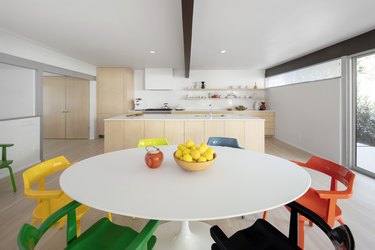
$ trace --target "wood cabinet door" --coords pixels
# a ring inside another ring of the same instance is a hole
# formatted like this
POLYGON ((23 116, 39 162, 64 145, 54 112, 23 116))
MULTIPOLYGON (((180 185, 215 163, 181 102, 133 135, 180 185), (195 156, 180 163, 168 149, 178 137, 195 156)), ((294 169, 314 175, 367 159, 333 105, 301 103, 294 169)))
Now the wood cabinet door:
POLYGON ((109 121, 105 121, 105 133, 104 148, 104 152, 110 152, 118 150, 121 150, 125 148, 124 142, 125 138, 125 121, 122 121, 113 120, 109 121))
POLYGON ((201 144, 202 142, 206 142, 205 140, 205 136, 204 121, 194 121, 186 120, 185 123, 185 142, 188 140, 193 140, 195 144, 201 144))
POLYGON ((205 121, 205 142, 207 142, 209 137, 223 137, 225 133, 225 125, 224 121, 211 120, 209 121, 205 121))
POLYGON ((179 144, 184 143, 185 138, 184 137, 184 121, 182 120, 176 120, 170 121, 166 120, 165 123, 165 136, 163 137, 167 138, 170 145, 175 145, 179 144))
POLYGON ((124 92, 125 94, 124 85, 124 68, 97 68, 97 113, 109 113, 120 114, 124 113, 124 92))
MULTIPOLYGON (((133 120, 126 120, 125 123, 125 133, 124 131, 125 136, 124 145, 125 149, 132 148, 136 148, 140 139, 144 139, 145 137, 145 125, 144 120, 137 121, 133 120)), ((106 139, 106 134, 105 137, 106 139)))
POLYGON ((66 103, 66 122, 66 126, 65 130, 67 139, 89 139, 89 81, 70 77, 66 77, 66 95, 65 99, 66 103))
POLYGON ((124 81, 125 79, 124 86, 124 107, 123 112, 125 113, 129 111, 134 109, 134 71, 131 69, 125 68, 124 71, 124 81))
POLYGON ((245 144, 242 146, 246 148, 246 149, 260 152, 264 153, 265 145, 265 139, 263 135, 265 130, 264 122, 262 121, 253 120, 253 121, 249 120, 245 122, 245 137, 244 135, 245 140, 245 144))
POLYGON ((226 137, 236 138, 237 139, 240 146, 243 147, 245 142, 244 139, 245 134, 244 129, 245 131, 244 122, 245 121, 225 121, 225 137, 226 137))
POLYGON ((65 139, 65 77, 51 76, 43 77, 43 130, 44 138, 48 139, 52 138, 57 139, 65 139))
POLYGON ((165 135, 164 130, 164 121, 160 120, 146 120, 145 123, 145 139, 150 138, 164 138, 165 135))

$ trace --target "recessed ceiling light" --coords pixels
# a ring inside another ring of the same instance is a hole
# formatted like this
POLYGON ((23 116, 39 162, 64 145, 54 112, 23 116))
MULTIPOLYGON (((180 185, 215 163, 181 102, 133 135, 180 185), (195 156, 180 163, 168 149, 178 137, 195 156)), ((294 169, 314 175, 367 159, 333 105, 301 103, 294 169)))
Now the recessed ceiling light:
POLYGON ((220 53, 223 54, 227 52, 226 50, 221 50, 220 53))
POLYGON ((149 53, 151 54, 155 54, 157 52, 154 50, 150 50, 149 53))

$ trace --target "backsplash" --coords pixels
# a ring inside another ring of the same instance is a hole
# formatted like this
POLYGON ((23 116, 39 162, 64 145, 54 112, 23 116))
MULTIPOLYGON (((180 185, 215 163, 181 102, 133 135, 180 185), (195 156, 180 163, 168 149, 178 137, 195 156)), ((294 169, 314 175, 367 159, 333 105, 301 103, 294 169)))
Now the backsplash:
POLYGON ((134 98, 142 98, 143 108, 160 108, 164 103, 168 103, 173 109, 178 105, 183 108, 193 110, 209 109, 211 104, 213 110, 220 110, 239 105, 243 105, 252 110, 255 102, 265 99, 264 90, 252 90, 256 81, 257 89, 262 89, 264 86, 264 71, 236 70, 190 70, 190 78, 184 78, 184 71, 174 71, 173 78, 175 88, 172 90, 145 90, 144 85, 144 70, 134 70, 134 98), (218 95, 223 98, 228 95, 236 96, 239 99, 224 99, 214 98, 208 99, 209 95, 218 95), (205 81, 206 90, 195 89, 201 86, 201 81, 205 81))

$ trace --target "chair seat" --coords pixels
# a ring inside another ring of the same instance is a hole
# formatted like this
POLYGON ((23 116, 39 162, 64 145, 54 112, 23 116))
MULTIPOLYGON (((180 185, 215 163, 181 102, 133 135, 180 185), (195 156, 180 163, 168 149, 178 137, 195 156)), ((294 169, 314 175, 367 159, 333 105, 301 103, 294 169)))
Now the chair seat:
MULTIPOLYGON (((139 234, 131 228, 114 224, 109 221, 108 218, 102 218, 87 230, 79 237, 74 240, 66 249, 76 249, 83 250, 88 249, 93 250, 112 249, 110 250, 121 249, 125 249, 136 237, 139 234)), ((148 242, 147 249, 152 249, 156 241, 156 237, 152 236, 148 242)))
POLYGON ((1 160, 0 168, 7 167, 14 162, 12 161, 14 160, 7 160, 5 161, 1 160))
MULTIPOLYGON (((296 200, 297 202, 305 207, 307 207, 322 218, 327 221, 327 217, 328 199, 321 199, 315 190, 316 189, 310 188, 309 189, 303 196, 296 200)), ((342 213, 341 209, 336 204, 335 209, 335 217, 339 217, 343 214, 342 213)))
MULTIPOLYGON (((70 197, 65 194, 62 194, 59 198, 55 199, 51 199, 50 202, 46 201, 43 201, 37 205, 33 212, 34 218, 40 221, 43 221, 53 213, 67 204, 73 201, 70 197), (51 205, 51 211, 49 211, 48 206, 49 202, 51 205)), ((82 205, 77 208, 77 219, 80 219, 89 209, 90 208, 84 205, 82 205)), ((66 221, 65 217, 60 220, 62 220, 66 221)))
MULTIPOLYGON (((293 244, 291 240, 269 223, 266 220, 258 219, 253 225, 245 229, 241 230, 237 232, 228 239, 231 245, 231 249, 242 250, 276 250, 301 249, 294 244, 293 244)), ((212 247, 212 249, 219 249, 215 243, 212 247)))

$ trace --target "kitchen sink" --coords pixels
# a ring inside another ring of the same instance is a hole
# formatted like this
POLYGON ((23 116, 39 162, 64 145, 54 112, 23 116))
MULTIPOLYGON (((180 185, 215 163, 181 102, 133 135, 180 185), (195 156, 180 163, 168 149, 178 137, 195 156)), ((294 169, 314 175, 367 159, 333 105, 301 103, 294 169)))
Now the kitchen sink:
POLYGON ((222 114, 211 114, 213 115, 205 114, 197 114, 193 116, 196 117, 216 117, 214 118, 221 117, 226 117, 226 115, 222 114))

